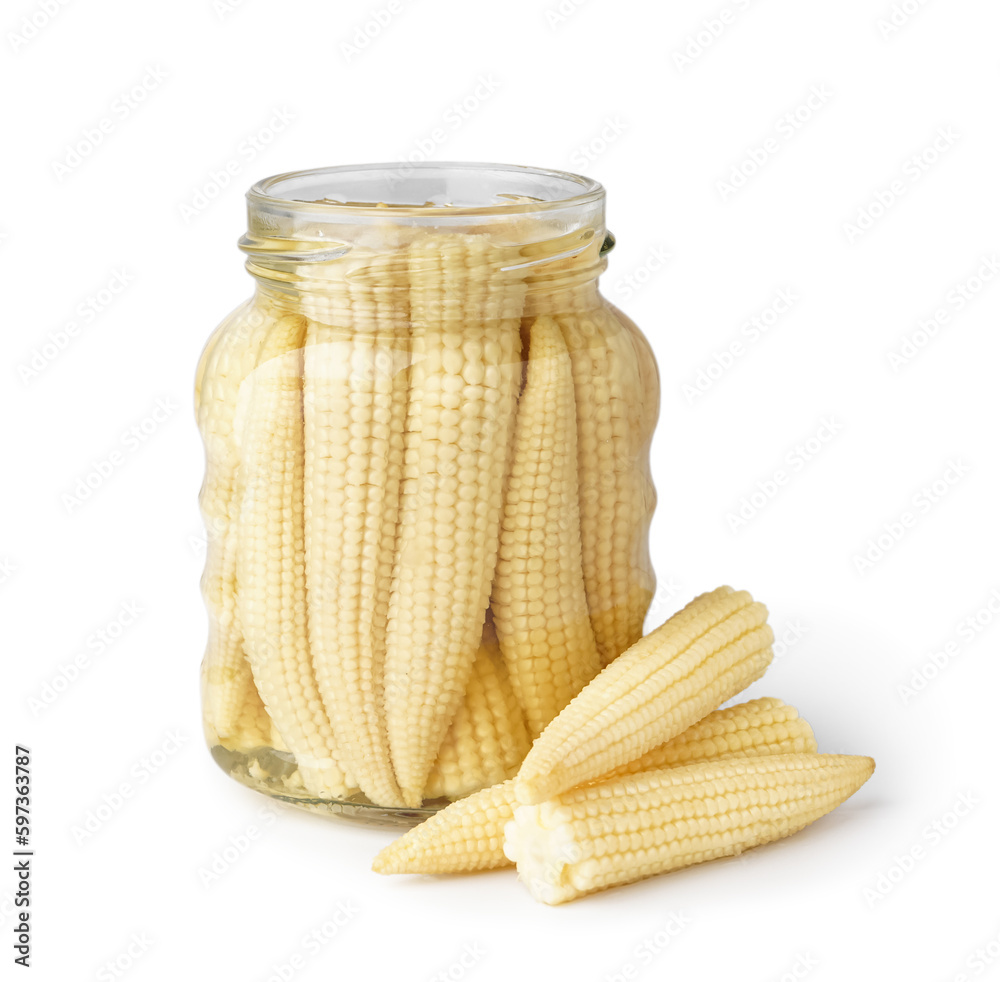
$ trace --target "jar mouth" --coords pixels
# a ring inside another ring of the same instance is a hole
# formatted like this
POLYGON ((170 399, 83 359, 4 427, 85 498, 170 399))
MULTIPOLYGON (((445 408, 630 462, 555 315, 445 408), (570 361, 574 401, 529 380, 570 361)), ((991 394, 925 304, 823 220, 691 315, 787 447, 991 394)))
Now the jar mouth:
POLYGON ((590 178, 558 170, 506 164, 471 162, 397 162, 326 167, 274 175, 255 184, 246 195, 250 206, 270 210, 297 210, 303 208, 330 221, 385 219, 411 224, 434 223, 450 217, 477 216, 507 216, 555 212, 578 208, 604 199, 604 186, 590 178))

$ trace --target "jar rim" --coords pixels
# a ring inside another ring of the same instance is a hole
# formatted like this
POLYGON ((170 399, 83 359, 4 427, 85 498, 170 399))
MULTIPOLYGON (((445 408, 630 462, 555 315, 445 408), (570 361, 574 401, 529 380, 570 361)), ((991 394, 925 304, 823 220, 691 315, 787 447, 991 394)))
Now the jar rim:
POLYGON ((351 164, 292 171, 267 177, 254 184, 246 195, 250 208, 313 211, 330 221, 365 219, 401 219, 406 222, 437 221, 444 217, 521 215, 562 211, 602 200, 606 192, 602 185, 592 178, 556 169, 486 162, 423 161, 351 164), (423 201, 405 200, 423 196, 423 201), (459 202, 446 200, 458 196, 459 202))

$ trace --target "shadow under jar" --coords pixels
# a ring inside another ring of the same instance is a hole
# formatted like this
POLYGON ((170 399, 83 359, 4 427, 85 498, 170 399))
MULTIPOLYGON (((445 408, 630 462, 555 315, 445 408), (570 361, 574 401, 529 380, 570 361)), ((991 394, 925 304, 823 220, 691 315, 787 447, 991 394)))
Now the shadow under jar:
POLYGON ((200 500, 209 540, 203 587, 211 633, 202 669, 204 727, 214 758, 232 777, 251 788, 301 806, 375 822, 413 824, 435 808, 513 775, 537 734, 585 684, 639 637, 654 588, 647 533, 655 501, 647 455, 658 412, 658 375, 649 345, 634 325, 598 293, 598 279, 614 240, 604 228, 604 189, 593 180, 558 171, 501 165, 436 163, 337 167, 279 175, 256 184, 248 194, 248 232, 240 242, 257 289, 213 334, 198 365, 195 404, 208 462, 200 500))

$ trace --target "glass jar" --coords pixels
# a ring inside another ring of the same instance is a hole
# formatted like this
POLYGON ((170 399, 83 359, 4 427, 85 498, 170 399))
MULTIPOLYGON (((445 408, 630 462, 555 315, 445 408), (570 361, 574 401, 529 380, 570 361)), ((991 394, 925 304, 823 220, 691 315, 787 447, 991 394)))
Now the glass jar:
POLYGON ((650 347, 634 325, 597 292, 613 239, 604 228, 604 189, 588 178, 550 170, 485 164, 402 164, 338 167, 280 175, 260 182, 248 194, 248 233, 240 240, 256 292, 214 332, 201 358, 196 385, 197 415, 208 459, 200 501, 209 539, 203 589, 211 624, 202 675, 205 732, 215 760, 235 779, 266 794, 318 810, 381 822, 414 823, 436 807, 514 775, 533 738, 600 669, 638 639, 655 586, 646 541, 655 499, 647 457, 658 410, 658 376, 650 347))

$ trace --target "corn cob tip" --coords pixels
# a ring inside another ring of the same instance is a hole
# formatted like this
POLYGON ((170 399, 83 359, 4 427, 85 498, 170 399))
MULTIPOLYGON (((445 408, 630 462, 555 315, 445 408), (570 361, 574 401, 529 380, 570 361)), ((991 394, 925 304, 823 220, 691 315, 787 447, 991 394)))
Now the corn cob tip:
MULTIPOLYGON (((799 733, 798 738, 801 743, 801 747, 795 748, 801 752, 814 753, 818 752, 818 746, 813 729, 809 723, 796 714, 794 721, 799 728, 799 733)), ((872 768, 874 771, 874 761, 872 761, 872 768)))
POLYGON ((381 851, 374 857, 371 868, 373 872, 385 875, 400 873, 404 871, 398 857, 393 850, 394 842, 381 851))
POLYGON ((416 809, 422 806, 423 800, 422 789, 418 789, 413 787, 400 787, 401 795, 405 807, 409 809, 416 809))
POLYGON ((497 868, 508 865, 502 850, 504 824, 512 817, 513 794, 510 780, 506 781, 455 801, 391 843, 375 857, 372 868, 376 872, 384 874, 438 874, 468 872, 497 868))

